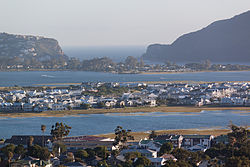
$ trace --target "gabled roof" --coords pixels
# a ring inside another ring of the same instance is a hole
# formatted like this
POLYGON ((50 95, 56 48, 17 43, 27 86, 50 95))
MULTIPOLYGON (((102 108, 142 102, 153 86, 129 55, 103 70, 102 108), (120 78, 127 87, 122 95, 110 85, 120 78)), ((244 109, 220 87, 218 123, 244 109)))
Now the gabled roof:
POLYGON ((169 161, 169 159, 176 160, 178 160, 171 154, 163 154, 160 158, 168 159, 169 161))
POLYGON ((141 139, 140 144, 147 144, 153 141, 151 140, 142 140, 141 139))
POLYGON ((219 135, 221 136, 217 136, 214 140, 214 141, 219 142, 229 142, 229 139, 227 135, 219 135))
POLYGON ((206 150, 207 148, 207 147, 199 144, 198 145, 194 145, 194 146, 188 148, 188 150, 206 150))
POLYGON ((36 135, 14 135, 10 138, 12 139, 6 139, 5 142, 6 143, 17 145, 21 144, 23 145, 27 145, 27 142, 30 136, 32 136, 34 139, 33 145, 34 144, 42 145, 43 139, 44 137, 44 141, 47 141, 48 139, 52 140, 52 136, 44 135, 46 136, 36 135))
POLYGON ((164 161, 164 158, 148 158, 151 162, 156 163, 158 163, 164 161))
POLYGON ((143 154, 150 153, 156 152, 155 151, 147 149, 125 149, 121 151, 121 154, 124 154, 132 152, 139 152, 143 154))

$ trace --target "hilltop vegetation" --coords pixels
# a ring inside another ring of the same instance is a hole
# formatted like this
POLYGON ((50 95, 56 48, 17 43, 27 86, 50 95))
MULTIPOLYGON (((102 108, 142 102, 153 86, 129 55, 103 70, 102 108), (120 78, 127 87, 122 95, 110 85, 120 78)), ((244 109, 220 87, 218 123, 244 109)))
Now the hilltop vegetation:
POLYGON ((16 35, 4 33, 0 33, 0 69, 26 69, 39 68, 44 69, 57 68, 61 68, 67 64, 68 58, 63 52, 57 41, 54 39, 37 36, 25 35, 16 35))

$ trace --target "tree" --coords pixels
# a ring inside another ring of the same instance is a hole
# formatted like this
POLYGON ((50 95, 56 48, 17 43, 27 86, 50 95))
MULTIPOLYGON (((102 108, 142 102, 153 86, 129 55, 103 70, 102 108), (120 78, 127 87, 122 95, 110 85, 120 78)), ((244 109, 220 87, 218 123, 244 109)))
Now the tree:
POLYGON ((106 146, 99 146, 95 148, 94 149, 94 150, 97 156, 102 157, 100 158, 106 159, 108 157, 108 153, 109 154, 106 146))
POLYGON ((67 149, 66 146, 62 143, 56 143, 54 144, 53 145, 53 153, 58 154, 64 153, 68 150, 67 149), (59 149, 60 149, 60 153, 59 153, 59 149))
POLYGON ((237 144, 238 145, 242 145, 240 144, 246 143, 247 140, 249 135, 250 135, 250 130, 247 130, 249 129, 243 127, 239 127, 231 123, 230 124, 229 126, 232 132, 230 133, 228 133, 229 140, 231 145, 237 144))
POLYGON ((97 165, 97 167, 109 167, 109 166, 105 160, 101 161, 99 161, 97 165))
POLYGON ((96 154, 94 150, 92 149, 88 148, 84 150, 87 151, 88 154, 88 158, 92 158, 96 156, 96 154))
POLYGON ((26 155, 34 157, 38 157, 38 153, 40 149, 40 146, 39 145, 36 145, 28 147, 28 151, 27 151, 26 155))
POLYGON ((97 108, 104 108, 105 106, 106 105, 102 102, 98 102, 97 104, 97 108))
POLYGON ((128 56, 125 60, 125 65, 128 66, 129 69, 135 69, 135 67, 136 67, 138 63, 137 59, 132 56, 128 56))
POLYGON ((213 147, 209 148, 211 149, 206 150, 205 154, 209 156, 210 158, 214 158, 219 155, 219 150, 217 148, 213 147))
POLYGON ((128 152, 130 153, 126 153, 125 156, 124 155, 126 161, 134 161, 136 158, 141 157, 141 153, 139 152, 128 152))
POLYGON ((140 58, 139 66, 142 68, 143 66, 144 68, 144 63, 143 58, 140 58))
POLYGON ((13 158, 14 153, 13 155, 13 153, 9 151, 7 155, 8 159, 9 164, 10 163, 12 158, 13 158))
POLYGON ((207 71, 210 67, 211 69, 211 61, 210 60, 206 60, 204 63, 204 65, 207 71))
POLYGON ((13 144, 9 144, 5 146, 6 147, 1 148, 1 150, 4 154, 5 156, 6 154, 6 158, 8 156, 8 152, 12 152, 13 153, 15 149, 15 145, 13 144))
POLYGON ((134 163, 134 166, 137 167, 149 167, 151 165, 151 161, 147 158, 143 156, 138 158, 137 159, 134 163))
POLYGON ((231 157, 227 159, 226 164, 227 167, 249 167, 250 163, 250 162, 249 158, 242 156, 244 157, 231 157))
POLYGON ((42 146, 44 147, 44 134, 46 129, 46 125, 41 125, 41 130, 43 134, 42 146))
POLYGON ((168 67, 172 66, 172 65, 171 61, 167 60, 163 63, 168 67))
POLYGON ((115 157, 119 155, 119 151, 115 149, 116 150, 112 150, 111 153, 112 156, 115 157))
POLYGON ((15 151, 14 149, 14 153, 18 154, 19 155, 23 155, 26 151, 23 145, 19 144, 21 145, 16 146, 15 151))
POLYGON ((153 130, 152 130, 149 136, 149 139, 153 139, 157 137, 157 135, 155 131, 153 130))
POLYGON ((188 160, 189 164, 191 164, 192 166, 196 166, 196 164, 200 162, 202 160, 201 156, 202 157, 204 153, 200 151, 201 152, 190 152, 189 162, 188 160))
POLYGON ((180 160, 187 161, 190 155, 190 152, 181 148, 177 148, 175 149, 171 152, 174 156, 176 159, 180 160))
POLYGON ((84 103, 83 103, 79 106, 83 109, 89 109, 90 108, 90 104, 84 103))
POLYGON ((167 142, 163 144, 160 149, 159 154, 160 156, 166 153, 170 153, 172 151, 173 147, 172 143, 168 142, 167 142))
POLYGON ((59 140, 60 142, 63 138, 63 137, 67 136, 70 132, 71 127, 67 125, 62 123, 63 122, 59 123, 57 122, 56 124, 52 126, 51 133, 50 133, 52 136, 54 140, 59 140))
POLYGON ((72 108, 69 104, 67 107, 68 110, 71 110, 72 108))
POLYGON ((177 163, 176 162, 172 160, 167 160, 169 161, 165 161, 163 167, 179 167, 177 163))
MULTIPOLYGON (((229 126, 231 128, 231 132, 229 133, 228 134, 229 144, 226 145, 221 143, 215 145, 209 149, 204 153, 209 156, 210 156, 211 160, 209 162, 211 167, 212 166, 219 166, 219 161, 217 160, 221 160, 226 163, 224 165, 230 167, 233 166, 235 167, 242 166, 248 167, 250 163, 249 156, 250 158, 250 152, 249 150, 250 146, 250 142, 247 138, 249 134, 249 130, 247 128, 241 127, 236 126, 231 123, 229 126)), ((194 153, 190 153, 190 157, 194 160, 192 164, 193 164, 199 160, 199 156, 195 155, 194 153)))
POLYGON ((115 138, 113 144, 115 146, 121 146, 122 149, 126 144, 128 140, 134 140, 134 137, 131 135, 130 134, 131 130, 126 130, 121 127, 122 126, 117 126, 117 128, 115 130, 115 138))
POLYGON ((68 152, 67 154, 67 158, 69 161, 70 162, 74 162, 74 154, 72 152, 68 152))
MULTIPOLYGON (((179 161, 179 160, 175 162, 176 161, 170 160, 166 161, 165 160, 163 167, 192 167, 192 165, 185 161, 179 161)), ((198 165, 193 165, 196 166, 198 165)))
POLYGON ((84 149, 81 149, 77 150, 77 151, 75 155, 77 157, 82 159, 86 159, 89 155, 88 155, 87 151, 83 150, 84 149))
POLYGON ((40 151, 39 152, 39 157, 41 160, 45 160, 46 161, 50 159, 50 155, 51 155, 48 149, 49 148, 42 147, 40 151))

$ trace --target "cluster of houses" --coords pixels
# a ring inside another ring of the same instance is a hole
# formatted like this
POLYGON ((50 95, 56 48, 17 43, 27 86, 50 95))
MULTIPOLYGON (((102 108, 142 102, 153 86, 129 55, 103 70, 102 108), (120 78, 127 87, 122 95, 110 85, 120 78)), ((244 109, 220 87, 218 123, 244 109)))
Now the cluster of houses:
POLYGON ((90 107, 98 107, 98 104, 102 103, 105 108, 138 106, 149 106, 153 107, 158 105, 161 100, 166 102, 163 104, 180 106, 181 105, 187 106, 188 105, 201 106, 205 105, 216 106, 250 106, 250 83, 246 82, 236 82, 214 83, 178 83, 156 84, 134 83, 101 83, 97 82, 95 83, 82 83, 81 85, 74 88, 59 88, 40 90, 41 89, 23 90, 0 91, 0 111, 5 112, 17 112, 21 111, 26 112, 38 112, 50 110, 61 110, 80 109, 84 108, 84 104, 86 104, 90 107), (100 86, 105 86, 108 88, 119 88, 124 87, 128 88, 128 92, 123 93, 123 95, 117 96, 112 95, 100 96, 90 95, 88 92, 97 93, 100 86))
POLYGON ((196 84, 198 83, 192 84, 182 83, 170 84, 166 84, 166 86, 162 85, 148 85, 154 90, 158 90, 158 98, 163 100, 165 99, 169 100, 168 104, 177 105, 187 105, 204 106, 202 105, 211 106, 250 106, 250 82, 226 82, 224 83, 206 83, 196 84))
MULTIPOLYGON (((151 162, 151 167, 159 167, 165 164, 163 163, 169 160, 178 161, 173 155, 166 153, 160 156, 158 153, 161 147, 164 143, 168 142, 172 143, 174 148, 182 148, 191 151, 202 151, 204 152, 208 149, 214 144, 216 144, 219 142, 228 143, 228 137, 224 135, 216 137, 209 135, 185 135, 167 134, 159 135, 152 139, 142 139, 136 142, 132 141, 127 143, 128 147, 126 149, 122 149, 116 157, 115 157, 117 162, 125 162, 125 157, 127 153, 138 152, 143 156, 147 157, 151 162)), ((106 146, 109 152, 118 148, 113 146, 113 139, 101 137, 89 136, 77 136, 73 137, 65 137, 62 142, 66 147, 68 152, 75 154, 79 149, 93 149, 99 146, 106 146)), ((21 166, 27 164, 32 167, 32 162, 36 166, 42 166, 49 167, 62 165, 67 167, 80 166, 97 166, 98 162, 104 160, 99 157, 94 157, 85 161, 85 163, 75 162, 64 163, 63 159, 68 156, 59 153, 57 156, 52 157, 49 161, 43 161, 36 158, 30 157, 26 157, 23 159, 17 160, 10 165, 13 167, 21 166)), ((22 144, 26 148, 30 136, 13 136, 5 141, 2 147, 11 144, 18 145, 22 144)), ((34 144, 43 145, 42 142, 46 141, 45 145, 51 152, 53 145, 51 136, 34 136, 34 144)), ((199 166, 199 164, 196 165, 199 166)))

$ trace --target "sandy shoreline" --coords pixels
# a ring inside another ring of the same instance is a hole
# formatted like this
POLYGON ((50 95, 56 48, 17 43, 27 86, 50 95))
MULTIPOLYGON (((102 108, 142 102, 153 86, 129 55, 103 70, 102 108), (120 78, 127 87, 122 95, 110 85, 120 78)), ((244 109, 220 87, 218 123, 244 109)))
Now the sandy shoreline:
MULTIPOLYGON (((208 70, 205 70, 201 71, 182 71, 184 72, 178 71, 180 72, 175 71, 171 71, 161 72, 162 71, 156 72, 148 72, 148 71, 137 73, 126 73, 129 74, 170 74, 187 73, 192 73, 209 72, 235 72, 250 71, 250 70, 241 70, 225 71, 218 71, 208 70)), ((77 70, 73 70, 67 69, 69 70, 63 69, 35 69, 23 70, 19 69, 19 70, 14 69, 12 70, 0 70, 0 72, 47 72, 66 71, 79 72, 77 71, 84 72, 102 72, 100 71, 87 71, 77 70)), ((107 73, 112 73, 116 74, 118 73, 110 72, 104 72, 107 73)))
MULTIPOLYGON (((215 127, 213 128, 195 129, 179 129, 157 130, 155 131, 157 135, 166 134, 175 134, 188 135, 192 134, 203 135, 210 135, 217 136, 226 134, 230 132, 230 130, 228 129, 220 129, 220 127, 215 127)), ((151 131, 147 131, 143 132, 131 132, 131 135, 133 135, 135 139, 135 141, 140 141, 138 140, 146 138, 149 136, 150 132, 151 131)), ((110 134, 104 134, 94 135, 92 136, 105 137, 109 138, 113 138, 116 136, 112 133, 108 133, 110 134)))
POLYGON ((239 111, 250 112, 250 107, 192 107, 187 106, 185 107, 160 106, 158 107, 132 107, 126 108, 106 109, 98 109, 78 110, 73 110, 53 111, 46 111, 39 113, 0 113, 0 118, 19 118, 40 117, 55 117, 74 116, 76 117, 81 116, 83 116, 78 114, 97 114, 116 113, 139 113, 160 112, 166 113, 171 112, 176 112, 185 113, 187 114, 191 112, 200 112, 204 110, 208 111, 225 110, 230 110, 239 111))
POLYGON ((250 71, 250 70, 246 70, 232 71, 214 71, 207 70, 203 71, 194 71, 180 72, 142 72, 139 74, 153 74, 151 75, 156 74, 179 74, 192 73, 196 73, 211 72, 245 72, 250 71))

